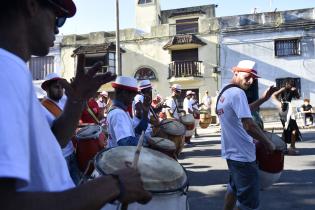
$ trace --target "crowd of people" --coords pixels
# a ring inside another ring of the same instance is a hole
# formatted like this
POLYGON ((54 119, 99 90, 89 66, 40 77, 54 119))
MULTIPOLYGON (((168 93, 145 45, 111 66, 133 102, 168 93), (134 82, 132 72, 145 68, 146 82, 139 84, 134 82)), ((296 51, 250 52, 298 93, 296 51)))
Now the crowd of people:
MULTIPOLYGON (((75 77, 69 82, 55 73, 47 75, 41 87, 48 94, 41 102, 36 98, 31 76, 26 64, 32 56, 45 56, 53 44, 55 35, 67 19, 75 15, 76 7, 72 0, 5 0, 0 8, 0 49, 1 83, 3 107, 0 111, 1 152, 0 159, 0 201, 2 209, 67 209, 71 210, 98 209, 110 202, 117 200, 125 204, 134 202, 147 203, 152 197, 151 193, 144 189, 139 171, 127 165, 109 175, 97 177, 83 184, 79 184, 82 173, 78 167, 74 145, 72 140, 78 128, 93 124, 102 126, 108 138, 107 148, 122 146, 137 146, 141 137, 144 136, 145 142, 156 134, 155 128, 161 126, 164 119, 193 125, 194 136, 198 138, 197 127, 201 109, 210 112, 211 108, 211 98, 207 90, 199 104, 197 94, 187 89, 182 110, 177 103, 182 90, 181 84, 173 84, 170 88, 170 96, 164 99, 159 95, 153 98, 152 85, 148 79, 138 82, 133 77, 117 76, 110 72, 100 74, 101 63, 97 63, 86 72, 84 66, 84 55, 77 55, 77 68, 75 77), (115 92, 111 99, 105 90, 97 94, 100 87, 110 81, 115 92), (183 121, 183 116, 191 115, 193 120, 183 121)), ((250 87, 258 76, 256 62, 248 60, 244 60, 234 67, 231 83, 222 89, 217 99, 216 112, 220 120, 222 131, 222 157, 226 159, 230 175, 224 209, 232 210, 235 206, 239 209, 259 209, 259 186, 254 139, 263 143, 269 153, 273 153, 275 146, 252 118, 251 112, 256 110, 273 95, 274 99, 278 101, 281 112, 281 119, 284 129, 284 140, 291 144, 288 153, 299 154, 294 145, 300 136, 299 130, 290 108, 292 99, 301 97, 291 82, 287 82, 283 88, 269 87, 257 101, 249 104, 244 91, 250 87)), ((302 107, 306 118, 313 121, 312 108, 307 99, 302 107)), ((185 142, 191 144, 190 139, 185 142)))

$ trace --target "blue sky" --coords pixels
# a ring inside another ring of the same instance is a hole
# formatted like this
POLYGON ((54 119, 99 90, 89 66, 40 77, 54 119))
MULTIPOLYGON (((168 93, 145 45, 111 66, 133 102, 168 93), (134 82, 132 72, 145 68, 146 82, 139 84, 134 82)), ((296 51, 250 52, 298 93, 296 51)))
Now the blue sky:
MULTIPOLYGON (((204 5, 213 4, 217 4, 216 12, 216 16, 228 16, 251 13, 255 7, 259 12, 264 12, 276 10, 279 11, 315 7, 315 0, 212 0, 161 0, 161 10, 204 5)), ((69 34, 80 34, 98 31, 111 31, 115 30, 115 4, 116 0, 74 0, 77 6, 77 13, 73 18, 69 19, 66 23, 60 30, 60 34, 68 35, 69 34)), ((135 28, 135 0, 120 0, 120 29, 129 28, 135 28)))

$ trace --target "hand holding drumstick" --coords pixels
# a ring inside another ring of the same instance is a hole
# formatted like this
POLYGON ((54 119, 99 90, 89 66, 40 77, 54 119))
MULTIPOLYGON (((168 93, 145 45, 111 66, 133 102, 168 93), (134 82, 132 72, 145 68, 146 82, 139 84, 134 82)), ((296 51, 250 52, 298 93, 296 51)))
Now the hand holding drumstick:
MULTIPOLYGON (((138 164, 141 151, 143 142, 144 140, 144 130, 141 135, 136 149, 135 154, 131 167, 132 168, 136 171, 137 171, 138 164)), ((148 192, 143 190, 143 192, 145 192, 143 200, 138 200, 139 203, 146 203, 151 200, 152 196, 151 193, 148 192)), ((128 203, 131 203, 129 202, 125 202, 121 199, 118 200, 122 203, 122 205, 121 210, 127 210, 128 208, 128 203)), ((139 173, 139 176, 141 179, 140 175, 139 173)))

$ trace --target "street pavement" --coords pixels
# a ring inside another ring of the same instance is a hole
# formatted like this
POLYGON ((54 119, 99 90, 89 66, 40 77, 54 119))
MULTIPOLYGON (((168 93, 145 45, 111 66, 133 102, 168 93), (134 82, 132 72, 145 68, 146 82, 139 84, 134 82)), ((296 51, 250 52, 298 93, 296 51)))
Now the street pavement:
MULTIPOLYGON (((202 129, 198 128, 199 138, 192 138, 192 142, 196 145, 193 147, 185 147, 178 161, 186 168, 188 177, 190 184, 188 195, 191 210, 223 210, 224 195, 226 190, 226 184, 228 181, 228 175, 227 166, 225 160, 220 157, 220 128, 217 126, 212 126, 206 129, 202 129)), ((301 153, 299 156, 285 156, 284 170, 278 182, 273 185, 268 189, 261 192, 260 199, 261 197, 260 210, 315 210, 315 129, 301 129, 303 138, 303 142, 298 142, 296 146, 301 153)), ((268 130, 272 130, 279 135, 281 134, 281 125, 274 123, 267 123, 264 127, 268 130)))

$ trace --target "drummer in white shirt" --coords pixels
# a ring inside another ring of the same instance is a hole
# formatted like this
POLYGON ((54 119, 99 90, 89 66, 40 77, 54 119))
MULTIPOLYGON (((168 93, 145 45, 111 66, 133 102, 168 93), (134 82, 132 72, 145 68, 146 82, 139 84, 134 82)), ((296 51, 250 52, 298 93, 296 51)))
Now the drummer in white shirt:
POLYGON ((166 99, 165 104, 169 108, 164 108, 164 112, 166 113, 167 118, 173 118, 177 120, 179 120, 180 115, 179 114, 181 111, 179 109, 177 100, 181 93, 182 87, 181 89, 181 85, 177 84, 173 84, 171 87, 172 95, 166 99))
MULTIPOLYGON (((134 128, 132 119, 129 114, 127 110, 128 106, 131 105, 134 98, 138 92, 137 82, 134 78, 130 77, 121 76, 117 77, 116 81, 112 83, 112 87, 114 88, 115 92, 115 99, 113 100, 113 104, 109 111, 107 116, 108 134, 108 143, 107 147, 110 148, 118 146, 136 146, 139 140, 140 134, 147 129, 149 121, 147 117, 142 118, 136 128, 134 128)), ((143 103, 142 109, 142 116, 148 116, 149 107, 147 103, 143 103)))
POLYGON ((145 132, 145 143, 147 139, 153 135, 152 124, 152 123, 157 124, 158 124, 159 120, 155 113, 154 112, 151 106, 152 98, 152 85, 150 81, 148 80, 141 80, 138 84, 138 88, 139 94, 135 96, 132 106, 133 114, 133 124, 135 128, 137 127, 143 118, 148 118, 149 122, 148 126, 145 132), (143 110, 144 102, 148 107, 149 105, 149 111, 145 116, 143 110))

